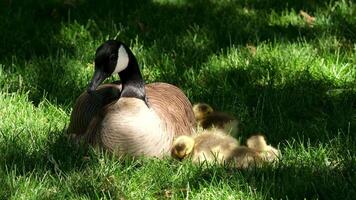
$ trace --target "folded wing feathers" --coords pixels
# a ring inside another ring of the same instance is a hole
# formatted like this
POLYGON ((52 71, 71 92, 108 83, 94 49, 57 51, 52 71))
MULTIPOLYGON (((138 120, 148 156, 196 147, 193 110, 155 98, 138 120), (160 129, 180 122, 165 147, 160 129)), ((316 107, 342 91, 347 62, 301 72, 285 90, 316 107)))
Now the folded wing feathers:
POLYGON ((73 134, 77 136, 81 136, 87 134, 86 132, 90 129, 94 129, 96 125, 100 120, 98 117, 94 123, 90 123, 93 119, 105 106, 118 99, 120 95, 121 85, 111 84, 106 84, 101 86, 100 86, 94 95, 90 95, 86 92, 83 92, 77 99, 74 107, 71 114, 70 125, 69 123, 68 132, 69 134, 73 134))
POLYGON ((174 136, 185 135, 189 135, 193 132, 192 128, 195 127, 195 119, 194 114, 192 110, 192 105, 188 99, 180 89, 172 85, 164 83, 154 83, 146 85, 146 90, 148 98, 149 103, 153 108, 156 112, 159 117, 164 121, 167 126, 168 130, 172 128, 175 134, 174 136))

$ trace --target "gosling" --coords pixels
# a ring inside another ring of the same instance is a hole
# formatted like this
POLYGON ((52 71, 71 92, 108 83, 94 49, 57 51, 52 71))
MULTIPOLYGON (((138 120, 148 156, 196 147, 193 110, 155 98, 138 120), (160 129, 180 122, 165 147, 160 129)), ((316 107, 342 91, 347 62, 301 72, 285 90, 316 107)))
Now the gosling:
POLYGON ((266 141, 264 137, 260 135, 250 137, 247 141, 247 146, 240 146, 237 140, 219 129, 208 129, 210 130, 205 130, 195 136, 180 136, 174 141, 171 152, 172 157, 181 160, 190 157, 193 163, 210 163, 225 164, 240 169, 247 169, 255 167, 260 167, 265 163, 270 163, 276 161, 281 155, 279 151, 266 143, 266 141))
POLYGON ((198 103, 193 106, 193 110, 198 126, 202 127, 203 129, 207 129, 216 128, 221 129, 233 136, 237 137, 238 127, 238 120, 232 116, 226 113, 222 112, 214 111, 214 109, 209 105, 205 103, 198 103))
POLYGON ((278 161, 281 157, 282 156, 280 151, 272 146, 267 144, 265 137, 259 134, 257 135, 251 136, 247 141, 247 146, 252 149, 253 149, 259 153, 263 159, 267 162, 271 162, 278 161))
POLYGON ((181 136, 177 138, 173 143, 171 153, 172 157, 182 160, 190 156, 193 163, 204 163, 202 162, 210 163, 214 163, 223 164, 228 158, 232 150, 239 146, 238 140, 227 134, 222 130, 213 128, 213 129, 204 130, 200 133, 194 136, 181 136))

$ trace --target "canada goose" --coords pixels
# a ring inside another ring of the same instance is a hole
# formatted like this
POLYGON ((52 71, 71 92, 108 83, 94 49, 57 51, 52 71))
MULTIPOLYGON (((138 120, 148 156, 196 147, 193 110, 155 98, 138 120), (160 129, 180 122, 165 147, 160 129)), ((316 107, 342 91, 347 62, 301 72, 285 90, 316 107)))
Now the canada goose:
POLYGON ((192 162, 197 163, 207 162, 208 163, 216 162, 220 164, 224 163, 229 156, 232 150, 239 146, 238 140, 227 134, 223 130, 214 128, 212 129, 204 130, 194 136, 181 136, 176 138, 172 146, 171 154, 173 158, 177 158, 181 160, 189 156, 192 158, 192 162))
POLYGON ((161 157, 169 152, 172 146, 173 138, 182 135, 190 135, 195 127, 195 120, 191 105, 188 99, 180 89, 175 86, 165 83, 153 83, 145 85, 137 61, 131 50, 124 43, 114 40, 108 40, 96 49, 95 62, 95 72, 87 90, 87 94, 83 93, 78 99, 72 113, 69 132, 91 143, 100 145, 118 155, 129 154, 134 156, 139 155, 143 155, 161 157), (121 84, 105 84, 98 87, 104 80, 115 73, 119 74, 121 84), (78 123, 80 117, 88 119, 78 123), (96 103, 97 99, 102 102, 96 103))
POLYGON ((264 160, 268 162, 272 162, 278 160, 282 156, 280 151, 270 145, 267 145, 267 143, 265 137, 259 134, 257 135, 251 136, 247 141, 247 146, 252 149, 256 150, 264 160))
POLYGON ((198 103, 193 105, 193 110, 198 126, 200 126, 204 129, 208 129, 213 127, 225 130, 228 133, 236 137, 237 136, 238 128, 238 120, 236 119, 232 116, 226 113, 222 112, 214 111, 214 109, 209 105, 205 103, 198 103))

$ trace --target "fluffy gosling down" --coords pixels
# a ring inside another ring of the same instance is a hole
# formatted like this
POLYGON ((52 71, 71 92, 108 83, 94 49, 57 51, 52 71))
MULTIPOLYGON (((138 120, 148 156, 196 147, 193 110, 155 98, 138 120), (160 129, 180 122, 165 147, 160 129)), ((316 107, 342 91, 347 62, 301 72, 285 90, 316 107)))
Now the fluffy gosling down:
POLYGON ((270 162, 277 161, 282 156, 280 151, 272 146, 267 144, 265 137, 261 135, 253 135, 255 136, 251 136, 247 141, 247 146, 252 149, 253 149, 259 153, 263 160, 270 162))
POLYGON ((174 141, 171 153, 172 157, 181 160, 190 157, 193 163, 210 163, 227 164, 236 168, 243 169, 262 166, 263 163, 276 161, 280 155, 279 151, 266 143, 264 137, 259 135, 253 136, 248 139, 248 146, 240 146, 237 140, 219 129, 208 129, 210 130, 205 130, 201 133, 194 136, 180 136, 174 141))
POLYGON ((234 149, 240 145, 237 140, 231 136, 226 134, 220 129, 209 129, 202 132, 194 136, 180 136, 174 140, 173 145, 171 152, 172 157, 182 160, 190 156, 194 163, 208 162, 209 163, 216 162, 220 164, 224 163, 226 159, 230 156, 230 152, 234 149))
POLYGON ((225 132, 231 134, 229 135, 237 136, 238 128, 238 120, 232 116, 226 113, 222 112, 214 111, 214 109, 209 105, 205 103, 198 103, 194 105, 193 106, 193 110, 198 126, 202 127, 203 129, 207 129, 216 128, 224 130, 225 132))
POLYGON ((234 167, 243 169, 246 168, 257 167, 261 167, 265 163, 272 163, 277 162, 281 155, 280 151, 270 145, 268 145, 264 136, 260 135, 255 135, 248 138, 247 142, 247 146, 240 146, 232 151, 228 161, 227 162, 232 164, 234 167))

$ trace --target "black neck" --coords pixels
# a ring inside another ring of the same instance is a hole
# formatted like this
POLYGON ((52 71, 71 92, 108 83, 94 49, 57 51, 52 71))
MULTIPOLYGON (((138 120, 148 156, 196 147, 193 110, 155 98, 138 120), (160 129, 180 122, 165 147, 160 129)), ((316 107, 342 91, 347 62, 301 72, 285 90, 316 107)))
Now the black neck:
POLYGON ((130 97, 137 98, 143 100, 147 105, 145 89, 145 84, 143 79, 136 59, 132 52, 127 48, 126 49, 129 57, 129 61, 128 65, 125 70, 121 71, 119 74, 120 80, 121 78, 122 86, 121 97, 130 97))

